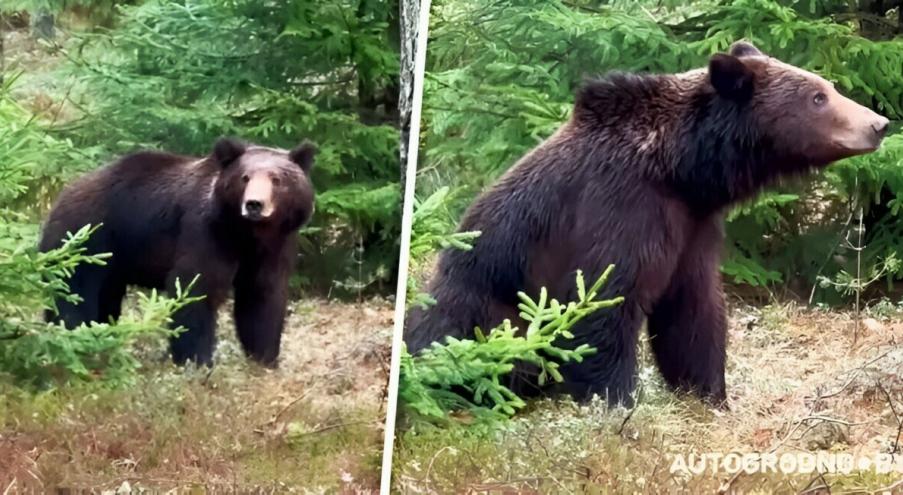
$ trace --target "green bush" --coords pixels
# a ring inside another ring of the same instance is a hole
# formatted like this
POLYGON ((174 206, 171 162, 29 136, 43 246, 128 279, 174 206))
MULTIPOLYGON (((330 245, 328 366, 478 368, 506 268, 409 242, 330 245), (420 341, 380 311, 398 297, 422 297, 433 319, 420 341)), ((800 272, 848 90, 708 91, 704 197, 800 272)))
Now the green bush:
POLYGON ((429 264, 438 250, 448 248, 467 250, 472 249, 472 244, 480 235, 480 231, 464 232, 454 232, 454 222, 447 210, 452 198, 449 187, 442 187, 423 200, 415 199, 409 257, 411 268, 407 283, 407 304, 425 307, 436 303, 428 293, 419 291, 420 280, 429 269, 429 264))
POLYGON ((587 291, 582 273, 578 271, 576 278, 578 300, 563 305, 554 299, 549 300, 546 289, 542 288, 537 301, 522 292, 518 292, 520 317, 529 324, 522 333, 507 320, 485 334, 479 327, 474 329, 474 339, 459 339, 448 336, 443 343, 436 342, 413 357, 404 351, 401 358, 399 390, 399 400, 405 410, 422 418, 434 421, 445 420, 451 412, 466 411, 474 415, 488 417, 511 416, 527 404, 506 385, 507 376, 515 369, 516 363, 530 363, 538 368, 537 380, 540 386, 550 382, 562 382, 563 378, 558 370, 561 363, 581 362, 584 356, 594 354, 597 350, 584 343, 572 349, 559 347, 561 339, 573 339, 571 328, 590 313, 623 303, 623 297, 597 301, 597 296, 615 266, 611 265, 587 291))

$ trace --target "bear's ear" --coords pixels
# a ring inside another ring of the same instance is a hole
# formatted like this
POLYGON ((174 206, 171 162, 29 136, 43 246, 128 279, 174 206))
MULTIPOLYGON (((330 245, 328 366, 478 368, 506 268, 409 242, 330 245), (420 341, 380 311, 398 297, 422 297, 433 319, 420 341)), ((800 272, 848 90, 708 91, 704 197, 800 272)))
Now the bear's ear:
POLYGON ((300 166, 305 173, 309 173, 312 168, 317 149, 315 145, 306 140, 289 152, 289 157, 292 161, 300 166))
POLYGON ((240 141, 230 138, 220 138, 214 145, 212 156, 221 166, 226 167, 246 152, 246 145, 240 141))
POLYGON ((764 56, 764 54, 752 44, 746 41, 736 41, 731 47, 728 53, 732 56, 737 57, 764 56))
POLYGON ((725 54, 716 54, 711 57, 708 67, 710 82, 720 96, 736 101, 746 101, 752 96, 754 80, 754 75, 751 69, 744 64, 740 59, 734 56, 725 54))

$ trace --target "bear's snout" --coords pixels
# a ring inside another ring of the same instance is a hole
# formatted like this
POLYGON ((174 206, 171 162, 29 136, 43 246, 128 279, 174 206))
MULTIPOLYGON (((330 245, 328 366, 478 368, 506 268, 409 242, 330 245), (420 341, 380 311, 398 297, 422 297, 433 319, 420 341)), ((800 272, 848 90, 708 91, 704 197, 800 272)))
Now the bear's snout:
POLYGON ((263 210, 263 203, 257 200, 249 200, 245 202, 245 217, 259 217, 263 210))
POLYGON ((843 96, 836 94, 834 100, 835 121, 843 123, 834 128, 832 140, 844 150, 840 158, 858 155, 871 152, 877 150, 888 130, 889 120, 885 117, 843 96))
POLYGON ((855 133, 848 139, 842 141, 848 150, 857 154, 873 151, 878 149, 888 129, 889 123, 888 119, 867 109, 868 115, 860 125, 859 131, 855 133))
POLYGON ((879 115, 877 120, 870 125, 875 132, 876 138, 879 142, 885 137, 889 124, 889 119, 879 115))
POLYGON ((243 198, 241 205, 241 214, 245 219, 253 221, 259 221, 269 218, 272 214, 274 209, 272 200, 273 190, 273 184, 269 177, 264 174, 259 174, 250 178, 245 188, 243 198))
POLYGON ((263 220, 268 218, 272 215, 273 209, 267 202, 257 199, 246 199, 242 205, 242 217, 248 220, 255 221, 263 220))

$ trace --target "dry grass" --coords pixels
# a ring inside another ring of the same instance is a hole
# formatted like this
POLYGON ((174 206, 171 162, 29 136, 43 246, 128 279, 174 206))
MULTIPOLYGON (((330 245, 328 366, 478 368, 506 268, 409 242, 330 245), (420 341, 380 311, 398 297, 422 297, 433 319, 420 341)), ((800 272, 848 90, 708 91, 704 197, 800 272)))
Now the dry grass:
POLYGON ((0 392, 0 494, 43 492, 64 488, 97 491, 114 489, 127 483, 132 489, 289 492, 304 493, 375 492, 378 488, 392 317, 392 305, 383 299, 350 304, 316 300, 296 303, 287 323, 280 369, 271 372, 249 364, 241 354, 226 310, 221 315, 217 364, 212 370, 180 369, 168 364, 164 345, 158 342, 143 351, 149 364, 133 389, 107 390, 95 386, 56 390, 37 395, 6 386, 0 392))
POLYGON ((730 411, 715 411, 688 397, 676 397, 663 389, 644 345, 639 404, 635 411, 610 410, 598 401, 581 406, 566 400, 542 400, 531 404, 529 410, 505 424, 466 426, 444 429, 420 427, 403 432, 396 444, 394 483, 397 490, 404 493, 545 492, 636 493, 713 493, 720 489, 732 493, 903 493, 902 475, 880 474, 870 471, 848 474, 749 475, 711 474, 683 476, 669 472, 675 454, 832 451, 866 455, 893 452, 903 457, 903 446, 897 444, 903 417, 903 317, 897 308, 877 307, 865 323, 853 348, 853 317, 846 313, 811 310, 791 305, 760 308, 736 307, 731 312, 728 380, 730 411))

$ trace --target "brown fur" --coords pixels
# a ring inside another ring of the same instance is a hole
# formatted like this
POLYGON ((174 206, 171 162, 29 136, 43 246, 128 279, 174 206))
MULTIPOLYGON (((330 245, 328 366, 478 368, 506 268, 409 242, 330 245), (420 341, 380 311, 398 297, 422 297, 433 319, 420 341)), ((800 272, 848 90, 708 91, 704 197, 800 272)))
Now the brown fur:
POLYGON ((212 362, 216 311, 234 288, 236 329, 248 355, 266 365, 277 364, 290 275, 297 252, 296 232, 313 214, 314 192, 308 176, 313 160, 314 146, 305 143, 290 152, 223 139, 217 142, 211 155, 200 159, 158 152, 136 152, 81 178, 66 187, 57 200, 44 227, 39 248, 44 251, 60 246, 68 233, 87 225, 102 225, 86 243, 88 253, 113 253, 106 266, 80 265, 69 281, 71 291, 83 299, 78 304, 57 300, 58 314, 48 314, 48 319, 61 321, 70 328, 93 321, 105 322, 119 317, 127 285, 172 289, 177 278, 183 287, 200 274, 193 294, 206 296, 204 300, 186 307, 175 315, 174 323, 187 329, 172 341, 173 359, 180 363, 190 360, 202 363, 212 362), (253 175, 257 184, 267 180, 268 196, 254 198, 266 203, 267 216, 246 215, 245 201, 246 177, 253 175))

